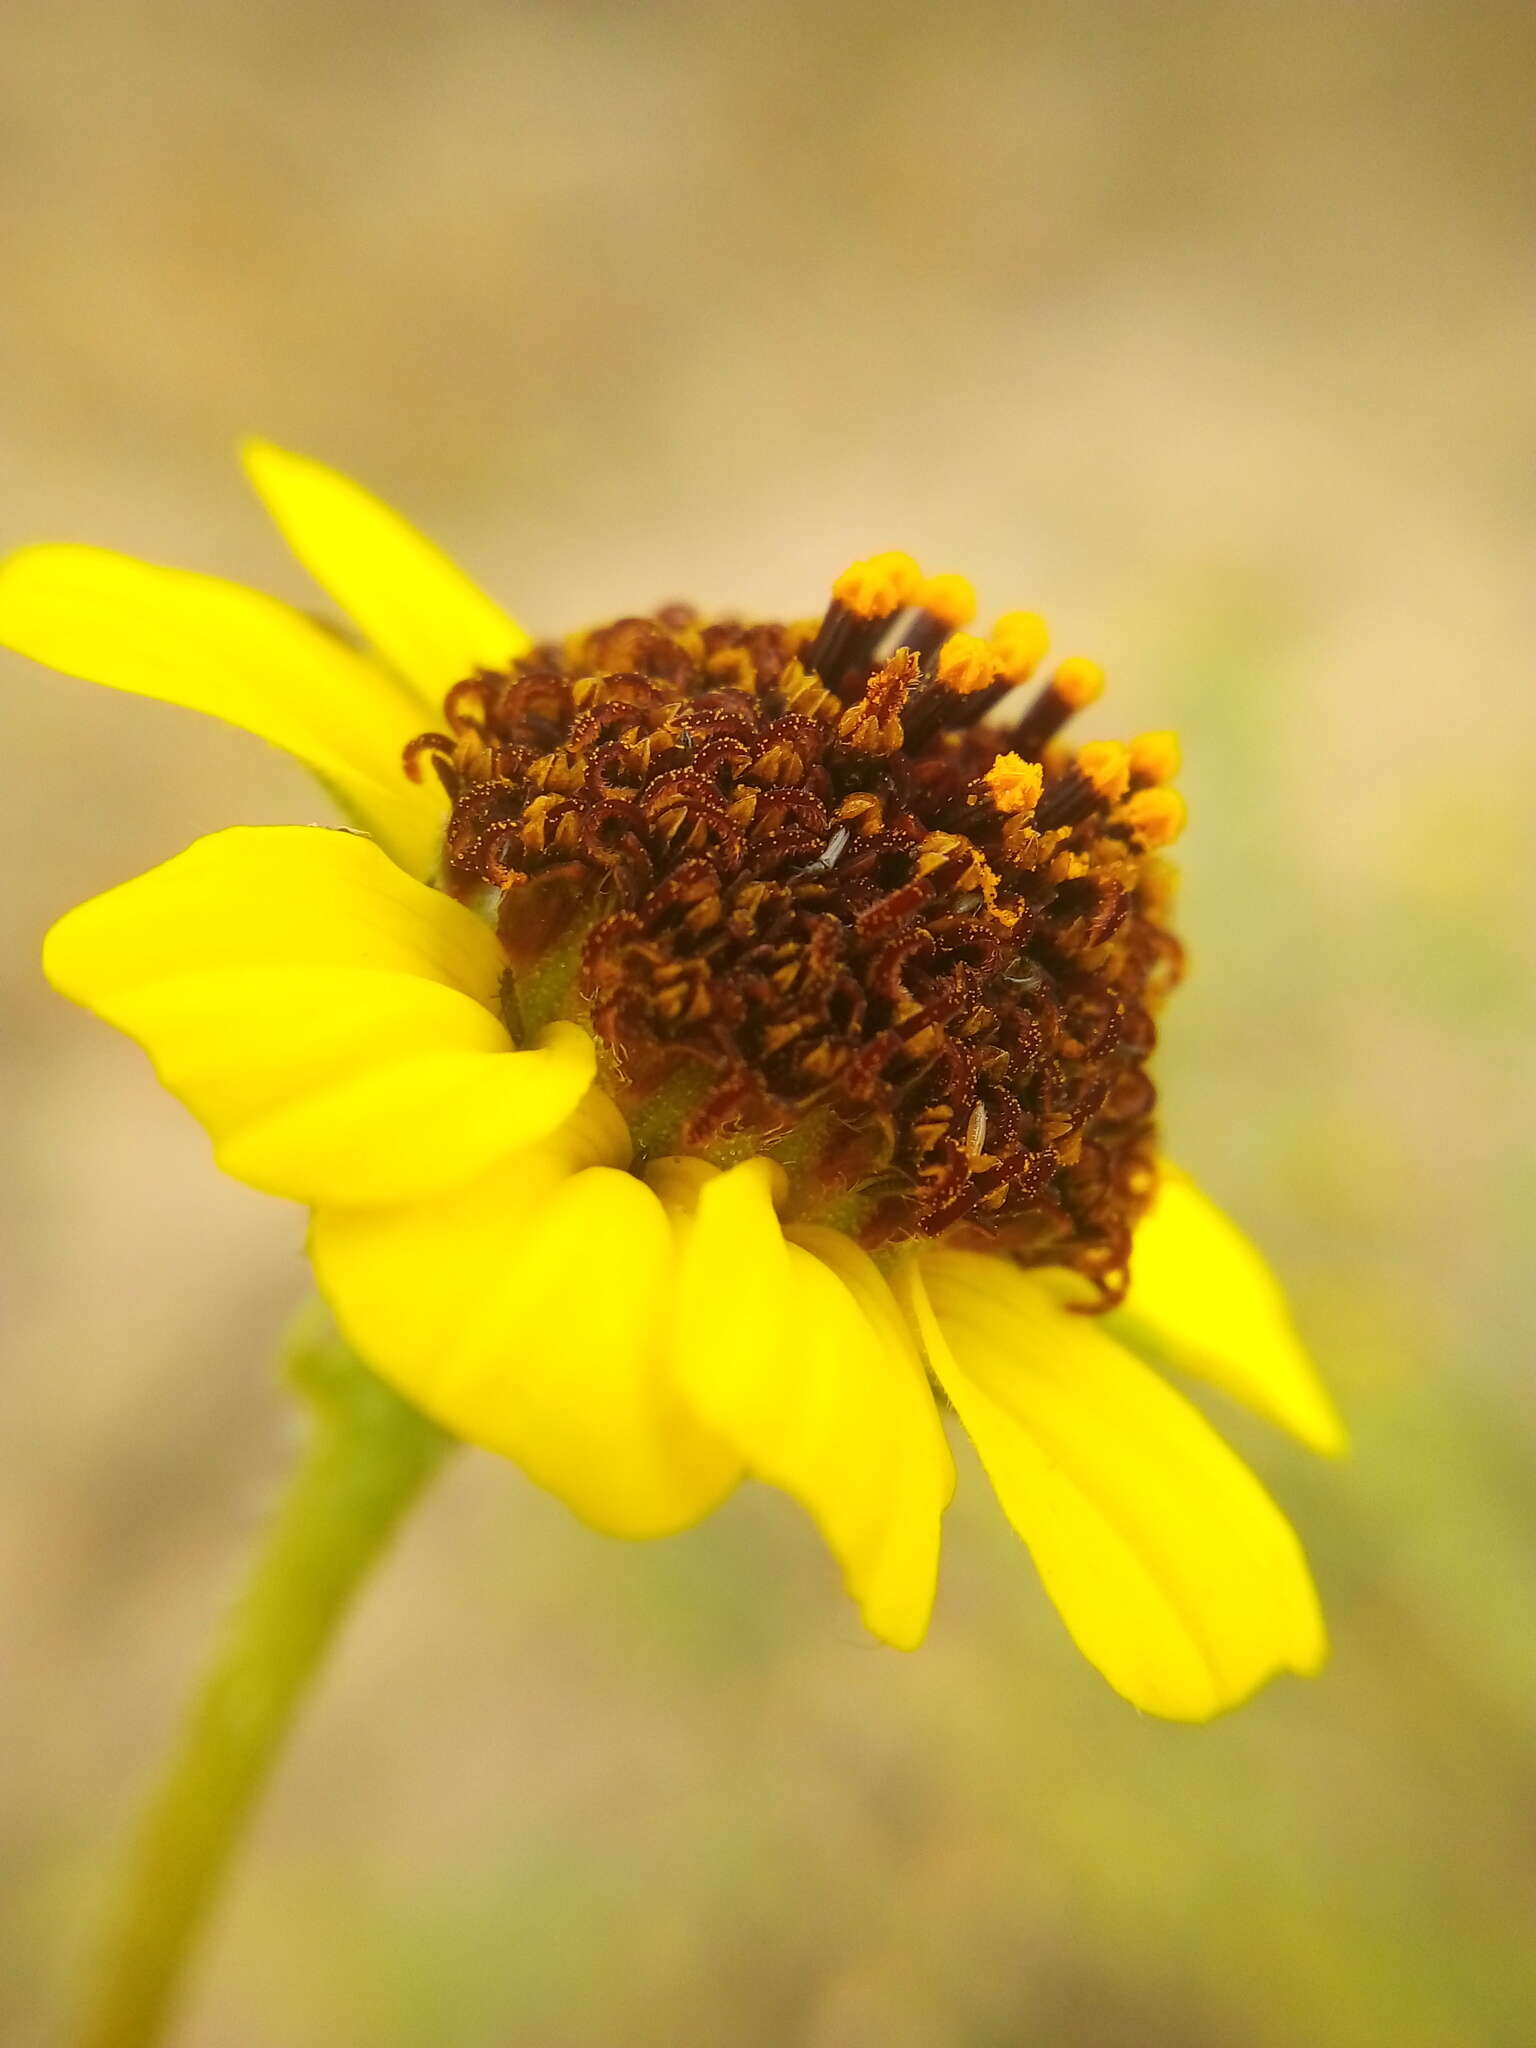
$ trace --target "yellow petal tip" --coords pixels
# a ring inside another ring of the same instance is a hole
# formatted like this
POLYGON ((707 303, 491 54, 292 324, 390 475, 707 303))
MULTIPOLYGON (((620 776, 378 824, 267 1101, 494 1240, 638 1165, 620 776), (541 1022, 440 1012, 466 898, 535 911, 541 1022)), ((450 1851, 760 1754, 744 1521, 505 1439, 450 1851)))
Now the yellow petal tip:
POLYGON ((342 472, 257 436, 246 436, 238 445, 246 475, 295 554, 392 670, 435 707, 448 687, 481 667, 502 668, 530 645, 529 637, 440 550, 376 496, 342 472))
POLYGON ((237 443, 237 455, 246 474, 259 493, 263 491, 263 481, 274 472, 289 466, 302 467, 307 466, 307 458, 261 435, 248 434, 240 437, 237 443))

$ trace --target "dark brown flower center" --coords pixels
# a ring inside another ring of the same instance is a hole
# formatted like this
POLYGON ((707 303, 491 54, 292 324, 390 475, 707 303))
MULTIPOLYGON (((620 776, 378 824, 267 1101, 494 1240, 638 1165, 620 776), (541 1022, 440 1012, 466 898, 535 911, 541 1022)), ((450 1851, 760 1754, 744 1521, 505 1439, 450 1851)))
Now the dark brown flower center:
POLYGON ((960 632, 968 591, 956 577, 922 583, 906 557, 880 557, 849 572, 823 620, 795 625, 704 621, 679 605, 537 648, 506 673, 475 675, 448 693, 444 732, 424 735, 407 754, 413 774, 429 759, 454 799, 443 859, 446 884, 472 901, 492 892, 508 961, 508 1022, 524 1038, 559 1014, 587 1023, 604 1053, 604 1085, 625 1112, 642 1156, 696 1152, 719 1163, 767 1150, 786 1166, 795 1214, 839 1222, 871 1245, 940 1235, 1083 1272, 1111 1302, 1123 1291, 1130 1233, 1152 1186, 1155 1091, 1146 1069, 1158 1004, 1179 975, 1180 949, 1164 923, 1170 877, 1156 850, 1175 837, 1183 810, 1167 785, 1177 754, 1168 735, 1067 749, 1056 736, 1102 681, 1092 663, 1067 660, 1029 700, 1023 690, 1045 644, 1033 615, 1012 614, 986 642, 960 632))

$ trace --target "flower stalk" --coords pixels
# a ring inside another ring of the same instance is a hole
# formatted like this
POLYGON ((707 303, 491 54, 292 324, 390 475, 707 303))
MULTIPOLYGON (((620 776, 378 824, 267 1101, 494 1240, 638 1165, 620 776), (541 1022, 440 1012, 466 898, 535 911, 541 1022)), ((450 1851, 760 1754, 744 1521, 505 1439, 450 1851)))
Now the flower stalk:
POLYGON ((331 1643, 401 1519, 437 1471, 451 1440, 361 1364, 315 1307, 299 1316, 284 1342, 283 1373, 307 1410, 304 1446, 187 1711, 167 1767, 139 1822, 79 2014, 64 2038, 71 2048, 146 2048, 160 2038, 246 1823, 331 1643))

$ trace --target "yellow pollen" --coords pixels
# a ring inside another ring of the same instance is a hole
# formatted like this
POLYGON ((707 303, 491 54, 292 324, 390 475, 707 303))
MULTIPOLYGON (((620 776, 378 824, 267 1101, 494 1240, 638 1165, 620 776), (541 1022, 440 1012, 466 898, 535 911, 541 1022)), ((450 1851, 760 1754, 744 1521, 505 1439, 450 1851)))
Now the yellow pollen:
POLYGON ((993 624, 991 643, 1000 672, 1011 683, 1024 683, 1034 672, 1048 649, 1049 635, 1045 621, 1039 614, 1029 611, 1016 611, 1002 616, 993 624))
POLYGON ((1004 753, 998 757, 984 777, 992 804, 997 811, 1005 815, 1032 812, 1040 800, 1043 788, 1043 770, 1040 764, 1013 753, 1004 753))
POLYGON ((1101 798, 1107 801, 1115 801, 1124 795, 1129 785, 1130 769, 1130 752, 1123 743, 1112 741, 1095 741, 1086 744, 1077 751, 1076 767, 1101 798))
POLYGON ((927 613, 951 629, 965 627, 975 616, 977 607, 974 587, 964 576, 956 574, 942 574, 923 581, 914 601, 927 613))
POLYGON ((988 644, 975 636, 959 633, 947 641, 939 654, 937 667, 938 679, 944 687, 960 695, 968 695, 991 686, 996 681, 996 669, 992 651, 988 644))
POLYGON ((834 597, 850 612, 862 619, 884 618, 914 601, 923 585, 922 571, 912 557, 897 552, 886 552, 855 563, 838 577, 833 587, 834 597))
POLYGON ((1177 736, 1171 731, 1143 733, 1132 741, 1130 751, 1132 780, 1141 785, 1165 784, 1173 780, 1180 767, 1180 750, 1177 736))
POLYGON ((1083 657, 1068 657, 1060 662, 1051 680, 1051 687, 1057 696, 1074 710, 1079 710, 1094 702, 1102 694, 1105 684, 1104 671, 1098 663, 1083 657))
POLYGON ((1186 806, 1177 791, 1159 785, 1134 791, 1125 800, 1120 810, 1119 817, 1135 834, 1144 846, 1150 849, 1169 845, 1180 836, 1186 817, 1186 806))

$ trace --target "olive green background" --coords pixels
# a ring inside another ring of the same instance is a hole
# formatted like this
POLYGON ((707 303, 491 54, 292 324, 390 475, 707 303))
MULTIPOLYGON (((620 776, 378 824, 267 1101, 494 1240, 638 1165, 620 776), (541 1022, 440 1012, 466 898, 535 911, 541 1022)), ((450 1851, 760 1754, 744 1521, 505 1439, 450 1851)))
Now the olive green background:
MULTIPOLYGON (((1519 4, 664 5, 10 2, 0 72, 0 540, 87 539, 305 594, 231 463, 234 436, 256 428, 349 468, 398 502, 541 630, 679 595, 803 615, 850 556, 891 545, 973 573, 991 610, 1034 605, 1113 678, 1091 730, 1182 729, 1193 823, 1182 851, 1194 976, 1170 1015, 1163 1061, 1170 1145, 1268 1244, 1355 1428, 1355 1458, 1333 1468, 1223 1414, 1306 1535, 1333 1619, 1334 1663, 1205 1731, 1140 1720, 1077 1661, 973 1468, 963 1469, 930 1646, 907 1659, 866 1642, 802 1516, 750 1490, 698 1533, 644 1549, 599 1540, 489 1457, 463 1457, 370 1591, 257 1828, 178 2040, 187 2048, 675 2048, 729 2042, 753 2048, 1521 2048, 1536 2037, 1536 1393, 1529 1298, 1536 1183, 1532 879, 1536 16, 1519 4)), ((302 1282, 299 1214, 227 1183, 136 1052, 42 986, 36 945, 54 914, 226 823, 320 815, 300 772, 239 734, 3 661, 4 1324, 0 1576, 5 1623, 2 2038, 34 2041, 73 1970, 112 1839, 149 1767, 289 1446, 265 1355, 302 1282)))

